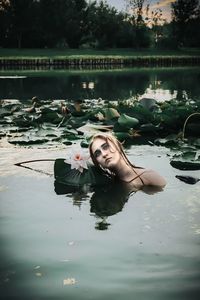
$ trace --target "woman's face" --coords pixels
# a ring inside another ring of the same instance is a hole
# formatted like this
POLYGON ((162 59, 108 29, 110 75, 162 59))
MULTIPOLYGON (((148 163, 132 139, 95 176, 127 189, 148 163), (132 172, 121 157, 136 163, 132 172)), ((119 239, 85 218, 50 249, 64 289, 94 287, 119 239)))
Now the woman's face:
POLYGON ((110 169, 114 169, 118 164, 121 158, 121 156, 118 150, 115 145, 111 141, 103 139, 104 138, 96 138, 93 142, 92 147, 91 149, 94 156, 99 165, 100 165, 104 168, 110 169))

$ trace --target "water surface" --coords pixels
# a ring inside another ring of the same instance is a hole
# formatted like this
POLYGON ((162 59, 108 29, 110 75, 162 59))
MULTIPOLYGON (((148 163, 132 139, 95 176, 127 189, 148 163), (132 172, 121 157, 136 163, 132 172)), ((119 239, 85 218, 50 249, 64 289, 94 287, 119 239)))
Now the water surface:
MULTIPOLYGON (((67 148, 39 149, 17 148, 4 146, 0 150, 1 183, 0 194, 0 231, 1 275, 0 279, 1 299, 129 299, 199 299, 200 291, 200 238, 200 205, 199 200, 200 184, 189 185, 176 179, 175 175, 185 173, 171 167, 169 163, 169 150, 161 147, 144 146, 132 146, 126 150, 131 160, 138 165, 153 168, 165 176, 168 182, 167 186, 163 192, 148 194, 140 191, 129 196, 120 194, 114 198, 113 194, 76 192, 71 194, 58 194, 55 190, 53 177, 35 171, 14 166, 15 162, 31 159, 65 157, 67 148)), ((32 168, 45 171, 53 175, 53 162, 31 163, 32 168)), ((199 171, 191 171, 186 173, 195 176, 200 176, 199 171)))
POLYGON ((31 99, 34 95, 43 100, 54 99, 83 100, 84 99, 96 99, 101 98, 104 100, 124 100, 132 98, 137 99, 143 97, 153 98, 158 101, 165 101, 175 98, 180 100, 189 98, 194 99, 199 98, 200 92, 200 88, 199 84, 200 78, 200 67, 179 68, 139 68, 119 69, 97 70, 28 70, 21 70, 0 71, 0 93, 2 99, 15 99, 24 100, 31 99))

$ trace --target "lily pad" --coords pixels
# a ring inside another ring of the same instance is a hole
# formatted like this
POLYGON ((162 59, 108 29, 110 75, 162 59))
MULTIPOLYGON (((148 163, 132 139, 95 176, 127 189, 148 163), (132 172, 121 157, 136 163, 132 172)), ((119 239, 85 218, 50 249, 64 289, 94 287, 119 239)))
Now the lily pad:
POLYGON ((192 176, 178 175, 175 176, 175 177, 184 182, 188 184, 194 184, 200 181, 200 179, 192 176))
POLYGON ((105 116, 106 121, 107 120, 111 120, 111 119, 120 117, 120 115, 118 111, 116 109, 112 108, 105 108, 104 110, 103 108, 103 112, 105 116))
POLYGON ((107 131, 111 130, 112 126, 113 125, 99 125, 88 123, 86 123, 86 124, 78 128, 77 129, 78 132, 81 132, 87 136, 91 136, 95 134, 96 133, 103 131, 107 131))
POLYGON ((158 126, 156 126, 151 123, 146 123, 148 124, 144 124, 140 126, 140 132, 143 133, 154 133, 158 131, 159 130, 158 126))
POLYGON ((119 139, 121 141, 123 141, 131 138, 131 135, 127 132, 116 132, 114 133, 118 140, 119 139))
POLYGON ((131 117, 125 114, 121 114, 121 115, 118 119, 118 123, 122 126, 127 128, 131 128, 135 127, 139 123, 138 119, 131 117))
POLYGON ((58 183, 78 187, 85 185, 95 186, 108 184, 112 182, 112 179, 102 170, 92 165, 88 165, 88 169, 84 169, 82 173, 80 171, 75 169, 71 169, 71 165, 64 162, 66 160, 64 159, 56 159, 54 166, 54 173, 55 179, 58 183))
POLYGON ((168 147, 174 147, 179 145, 179 142, 176 135, 170 135, 165 138, 156 139, 154 142, 156 145, 168 147))
POLYGON ((180 161, 182 160, 172 160, 171 162, 170 160, 170 165, 175 168, 181 170, 200 170, 200 163, 198 162, 180 161))
POLYGON ((145 108, 148 110, 152 111, 156 108, 154 107, 157 107, 156 100, 152 98, 143 98, 141 99, 140 100, 140 104, 145 108))
POLYGON ((24 145, 39 144, 45 143, 48 142, 48 139, 40 138, 36 137, 28 138, 27 136, 25 137, 16 137, 8 139, 8 142, 12 144, 24 145))

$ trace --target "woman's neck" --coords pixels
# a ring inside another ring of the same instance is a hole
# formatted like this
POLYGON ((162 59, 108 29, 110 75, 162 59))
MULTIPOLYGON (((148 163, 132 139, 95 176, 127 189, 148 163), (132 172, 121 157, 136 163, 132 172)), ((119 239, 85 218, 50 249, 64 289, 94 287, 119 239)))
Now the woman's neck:
POLYGON ((120 180, 129 182, 133 177, 135 173, 133 167, 129 164, 123 159, 122 158, 119 164, 118 164, 116 168, 112 170, 120 180))

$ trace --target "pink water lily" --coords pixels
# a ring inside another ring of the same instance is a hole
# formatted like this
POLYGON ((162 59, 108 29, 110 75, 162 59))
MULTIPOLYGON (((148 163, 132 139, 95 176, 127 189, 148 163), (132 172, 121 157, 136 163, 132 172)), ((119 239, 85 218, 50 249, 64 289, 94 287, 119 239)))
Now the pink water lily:
POLYGON ((84 152, 80 145, 73 145, 71 149, 66 160, 65 159, 65 163, 67 163, 71 165, 71 169, 76 169, 80 171, 82 173, 84 169, 88 169, 87 162, 89 158, 89 155, 84 152))

